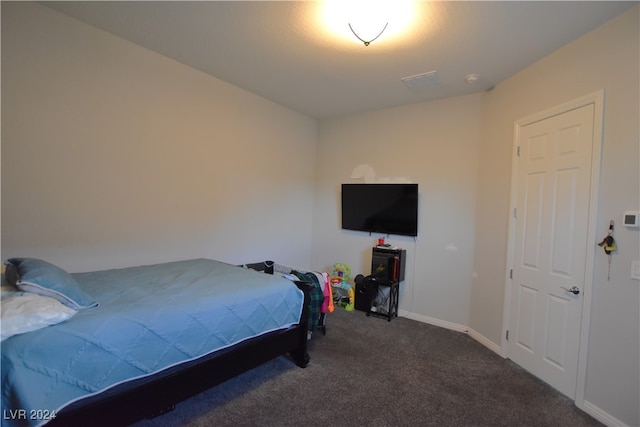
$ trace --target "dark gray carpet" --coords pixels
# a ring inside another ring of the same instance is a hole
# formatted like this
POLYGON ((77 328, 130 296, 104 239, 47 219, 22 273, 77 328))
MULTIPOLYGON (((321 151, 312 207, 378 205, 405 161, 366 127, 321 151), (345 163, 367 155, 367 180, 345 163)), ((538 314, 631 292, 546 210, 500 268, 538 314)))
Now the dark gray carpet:
POLYGON ((340 426, 356 425, 387 426, 602 426, 599 422, 580 410, 568 399, 511 362, 500 357, 465 334, 451 331, 404 318, 397 318, 389 322, 379 317, 367 317, 362 311, 349 312, 337 307, 335 312, 328 316, 326 337, 317 331, 310 342, 311 361, 307 369, 300 369, 283 356, 176 406, 174 411, 157 418, 140 422, 135 426, 291 426, 295 425, 340 426))

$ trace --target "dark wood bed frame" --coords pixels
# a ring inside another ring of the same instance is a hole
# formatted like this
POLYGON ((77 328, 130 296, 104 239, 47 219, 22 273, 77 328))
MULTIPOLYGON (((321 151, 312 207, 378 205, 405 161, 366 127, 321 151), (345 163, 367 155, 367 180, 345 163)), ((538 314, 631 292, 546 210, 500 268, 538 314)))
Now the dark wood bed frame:
POLYGON ((151 418, 172 410, 176 404, 240 374, 282 355, 287 355, 298 367, 305 368, 310 360, 307 350, 308 315, 310 296, 309 289, 311 284, 303 282, 295 282, 304 293, 305 299, 300 323, 285 330, 272 332, 243 342, 215 353, 208 357, 187 364, 177 369, 171 369, 164 373, 156 374, 150 379, 139 380, 139 384, 128 383, 105 393, 76 402, 61 410, 46 426, 125 426, 145 418, 151 418))

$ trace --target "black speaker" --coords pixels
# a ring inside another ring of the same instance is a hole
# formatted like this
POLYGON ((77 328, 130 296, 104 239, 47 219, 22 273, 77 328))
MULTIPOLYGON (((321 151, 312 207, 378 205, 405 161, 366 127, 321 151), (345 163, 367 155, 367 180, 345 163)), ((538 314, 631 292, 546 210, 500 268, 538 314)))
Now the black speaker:
POLYGON ((363 275, 359 274, 354 278, 355 286, 355 309, 362 311, 369 312, 372 304, 373 299, 377 296, 378 287, 375 281, 371 280, 371 276, 365 278, 363 275))

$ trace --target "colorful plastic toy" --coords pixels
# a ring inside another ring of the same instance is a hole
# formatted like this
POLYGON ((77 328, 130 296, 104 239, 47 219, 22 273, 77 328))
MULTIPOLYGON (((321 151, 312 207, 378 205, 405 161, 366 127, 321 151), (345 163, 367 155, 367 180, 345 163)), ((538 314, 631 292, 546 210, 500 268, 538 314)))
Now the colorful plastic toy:
POLYGON ((342 263, 335 263, 333 267, 333 271, 330 280, 331 286, 347 290, 351 289, 351 285, 348 283, 351 279, 351 270, 348 264, 342 263))

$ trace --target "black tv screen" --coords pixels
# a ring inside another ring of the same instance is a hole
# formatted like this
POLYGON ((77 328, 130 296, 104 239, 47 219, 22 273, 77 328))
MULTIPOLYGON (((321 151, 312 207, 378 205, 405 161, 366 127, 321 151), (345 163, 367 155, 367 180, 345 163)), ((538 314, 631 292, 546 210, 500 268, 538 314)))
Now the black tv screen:
POLYGON ((417 236, 418 228, 418 184, 342 184, 342 229, 398 235, 417 236))

